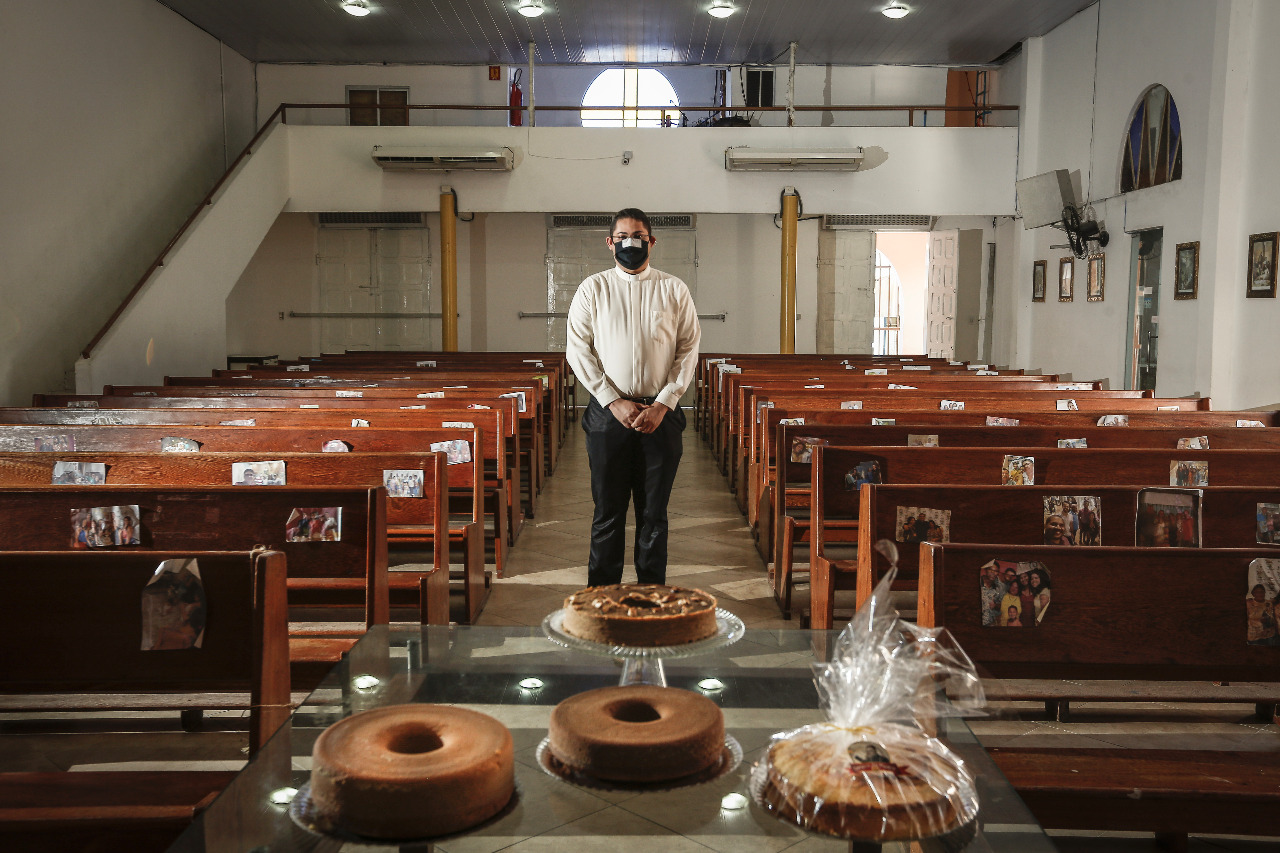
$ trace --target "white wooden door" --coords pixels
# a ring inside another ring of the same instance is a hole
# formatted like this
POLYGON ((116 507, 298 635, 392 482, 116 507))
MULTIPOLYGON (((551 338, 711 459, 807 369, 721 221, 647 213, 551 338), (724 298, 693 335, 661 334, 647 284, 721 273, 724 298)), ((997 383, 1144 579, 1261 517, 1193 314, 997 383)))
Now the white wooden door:
POLYGON ((820 231, 819 242, 816 344, 818 353, 871 354, 875 311, 875 234, 871 231, 844 230, 836 231, 820 231))
POLYGON ((931 357, 954 358, 958 259, 958 232, 954 230, 934 232, 930 235, 927 317, 927 355, 931 357))
POLYGON ((416 350, 433 348, 432 324, 426 317, 390 317, 374 315, 425 314, 430 308, 431 263, 428 229, 345 229, 323 228, 319 230, 317 257, 320 313, 331 315, 321 318, 321 348, 323 352, 341 352, 345 350, 416 350))

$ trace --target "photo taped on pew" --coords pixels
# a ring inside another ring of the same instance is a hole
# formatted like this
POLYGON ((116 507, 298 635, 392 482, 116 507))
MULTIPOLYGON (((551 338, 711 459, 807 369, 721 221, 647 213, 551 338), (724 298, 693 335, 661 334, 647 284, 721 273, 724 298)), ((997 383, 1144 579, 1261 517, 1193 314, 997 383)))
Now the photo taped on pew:
POLYGON ((982 627, 1034 627, 1042 623, 1046 616, 1051 600, 1052 577, 1048 567, 1040 561, 1012 561, 993 559, 981 567, 979 586, 982 627))
POLYGON ((1075 495, 1050 495, 1043 498, 1044 545, 1095 546, 1101 544, 1101 496, 1075 495))
POLYGON ((1277 611, 1280 604, 1280 559, 1259 558, 1250 562, 1248 576, 1248 590, 1246 598, 1247 641, 1251 645, 1280 647, 1280 631, 1277 626, 1277 611))
POLYGON ((292 508, 285 530, 285 541, 291 543, 306 542, 341 541, 341 507, 292 508))
POLYGON ((880 462, 876 460, 867 460, 857 464, 851 469, 847 471, 843 479, 844 491, 860 491, 863 484, 869 483, 874 484, 880 484, 884 482, 880 462))
POLYGON ((812 461, 813 448, 820 445, 824 446, 828 444, 826 439, 802 436, 795 436, 791 438, 789 461, 793 463, 808 464, 812 461))
POLYGON ((899 542, 910 544, 925 542, 949 542, 951 511, 920 507, 901 507, 896 507, 896 520, 895 539, 899 542))
POLYGON ((141 514, 139 505, 96 507, 71 510, 72 536, 72 547, 80 549, 142 544, 141 514))
POLYGON ((1257 513, 1256 542, 1260 544, 1280 544, 1280 504, 1270 503, 1257 503, 1257 513))
POLYGON ((1137 502, 1135 542, 1138 547, 1201 547, 1201 504, 1203 492, 1197 489, 1175 489, 1149 488, 1138 491, 1137 502))

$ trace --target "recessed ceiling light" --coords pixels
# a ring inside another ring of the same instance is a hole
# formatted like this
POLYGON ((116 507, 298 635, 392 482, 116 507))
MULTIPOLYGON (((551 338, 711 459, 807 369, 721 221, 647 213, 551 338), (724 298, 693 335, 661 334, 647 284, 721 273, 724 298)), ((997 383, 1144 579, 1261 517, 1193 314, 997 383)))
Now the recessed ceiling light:
POLYGON ((371 11, 367 4, 366 0, 343 0, 341 7, 349 14, 357 17, 361 17, 369 15, 371 11))
POLYGON ((518 12, 524 16, 530 18, 535 18, 540 16, 545 12, 542 3, 537 0, 523 0, 518 7, 518 12))
POLYGON ((887 17, 893 19, 900 19, 909 14, 910 9, 900 3, 894 3, 882 9, 882 14, 887 17))
POLYGON ((726 18, 732 15, 736 10, 731 1, 732 0, 715 0, 707 12, 712 16, 718 18, 726 18))

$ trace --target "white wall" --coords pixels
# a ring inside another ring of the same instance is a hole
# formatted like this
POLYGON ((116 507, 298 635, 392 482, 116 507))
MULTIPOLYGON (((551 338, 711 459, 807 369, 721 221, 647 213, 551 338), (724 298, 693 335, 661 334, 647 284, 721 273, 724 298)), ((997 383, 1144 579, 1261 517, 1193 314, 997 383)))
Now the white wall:
POLYGON ((1077 293, 1073 303, 1056 302, 1057 260, 1070 252, 1048 246, 1065 241, 1062 232, 1046 228, 1023 232, 1019 223, 1003 241, 1001 258, 1016 241, 1016 270, 997 289, 1015 316, 1012 326, 997 327, 996 351, 1017 365, 1110 379, 1112 387, 1123 387, 1129 320, 1127 311, 1133 232, 1163 227, 1158 395, 1211 394, 1216 408, 1252 407, 1280 401, 1280 373, 1260 367, 1280 356, 1273 332, 1276 308, 1273 300, 1244 300, 1244 258, 1249 233, 1280 229, 1280 211, 1273 197, 1277 171, 1272 151, 1278 120, 1258 97, 1272 87, 1280 69, 1269 46, 1280 33, 1280 9, 1254 0, 1101 0, 1041 39, 1030 39, 1021 58, 1026 92, 1019 155, 1020 178, 1059 168, 1079 171, 1083 191, 1112 236, 1106 251, 1106 299, 1094 304, 1083 300, 1083 261, 1076 261, 1077 293), (1180 113, 1184 151, 1181 181, 1119 195, 1119 170, 1123 136, 1133 109, 1143 92, 1156 82, 1169 88, 1180 113), (1176 243, 1201 242, 1199 299, 1180 301, 1171 298, 1176 243), (1030 303, 1031 268, 1037 258, 1049 261, 1049 298, 1043 303, 1030 303))
MULTIPOLYGON (((0 380, 0 403, 29 404, 31 393, 70 389, 77 355, 221 173, 228 158, 223 144, 238 151, 251 134, 252 69, 246 61, 154 0, 65 0, 29 5, 0 27, 0 73, 8 83, 0 92, 0 181, 5 201, 0 207, 0 380)), ((185 318, 176 314, 163 322, 178 326, 185 318)))
POLYGON ((226 299, 288 199, 287 127, 278 125, 257 144, 256 153, 238 168, 211 204, 203 210, 197 223, 171 250, 164 266, 156 272, 95 349, 91 358, 76 362, 77 393, 99 393, 103 384, 162 384, 164 375, 199 375, 227 364, 226 299))

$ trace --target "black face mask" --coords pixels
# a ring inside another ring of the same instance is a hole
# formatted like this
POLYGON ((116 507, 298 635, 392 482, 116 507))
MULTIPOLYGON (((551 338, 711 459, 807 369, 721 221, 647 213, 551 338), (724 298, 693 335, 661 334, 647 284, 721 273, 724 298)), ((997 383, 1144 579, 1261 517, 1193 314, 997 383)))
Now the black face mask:
POLYGON ((615 239, 613 246, 617 261, 624 269, 633 270, 639 269, 648 259, 649 244, 647 239, 635 238, 626 238, 621 240, 615 239))

